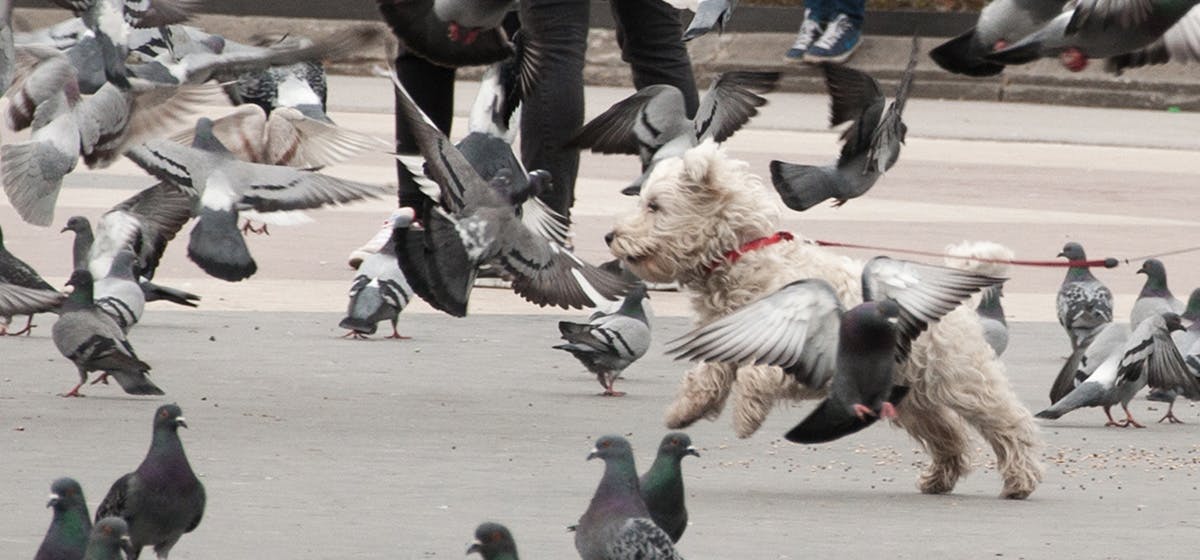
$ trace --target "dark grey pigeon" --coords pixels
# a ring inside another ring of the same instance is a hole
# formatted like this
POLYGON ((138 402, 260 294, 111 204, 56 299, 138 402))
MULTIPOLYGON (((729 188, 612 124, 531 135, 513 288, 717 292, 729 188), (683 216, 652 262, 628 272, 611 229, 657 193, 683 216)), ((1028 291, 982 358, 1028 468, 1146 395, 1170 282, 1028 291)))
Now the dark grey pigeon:
POLYGON ((128 152, 128 157, 157 178, 179 185, 194 195, 196 202, 194 209, 197 221, 193 227, 188 248, 188 256, 210 275, 228 281, 240 281, 254 274, 257 267, 238 228, 238 211, 246 207, 261 212, 308 209, 377 197, 386 192, 384 188, 292 168, 239 161, 212 133, 213 121, 202 117, 196 122, 192 147, 186 147, 166 139, 152 140, 128 152))
POLYGON ((84 556, 92 526, 92 523, 80 484, 72 478, 61 478, 54 481, 51 486, 51 493, 46 507, 53 507, 53 519, 33 560, 81 560, 84 556))
MULTIPOLYGON (((92 529, 83 558, 85 560, 123 560, 127 558, 126 553, 131 545, 129 527, 125 520, 118 517, 107 517, 99 520, 92 529)), ((136 558, 135 555, 128 558, 136 558)))
POLYGON ((1126 69, 1172 62, 1183 63, 1200 61, 1200 7, 1193 7, 1189 12, 1157 40, 1143 48, 1106 59, 1105 70, 1119 75, 1126 69))
POLYGON ((998 357, 1006 350, 1009 340, 1008 328, 1002 304, 1002 286, 982 290, 980 300, 976 310, 976 314, 983 329, 984 338, 998 357))
POLYGON ((575 534, 575 546, 583 560, 673 560, 681 558, 674 548, 670 537, 655 524, 639 492, 638 474, 629 442, 621 436, 607 435, 598 439, 587 459, 600 458, 605 462, 604 474, 587 509, 579 520, 575 534))
POLYGON ((52 328, 52 338, 58 350, 75 364, 81 381, 63 397, 81 397, 79 390, 87 380, 89 371, 103 370, 104 374, 97 381, 105 380, 109 376, 115 377, 123 389, 129 394, 142 395, 162 395, 162 391, 150 381, 148 374, 150 366, 138 358, 121 329, 113 319, 93 302, 93 281, 90 273, 85 270, 75 270, 67 283, 74 288, 63 307, 61 315, 52 328))
POLYGON ((947 71, 968 76, 981 77, 996 75, 1003 71, 1004 66, 984 59, 987 54, 1016 42, 1033 32, 1062 12, 1063 2, 1059 0, 993 0, 981 9, 976 25, 958 36, 932 49, 929 53, 931 59, 947 71))
MULTIPOLYGON (((437 65, 455 67, 492 64, 510 58, 516 49, 502 28, 496 27, 475 31, 474 35, 464 28, 452 38, 450 22, 439 17, 435 11, 435 0, 377 0, 376 2, 384 20, 407 49, 437 65)), ((484 4, 495 4, 490 0, 484 4)))
POLYGON ((409 338, 400 335, 396 329, 399 314, 413 297, 413 292, 398 264, 395 247, 398 238, 403 239, 403 230, 413 222, 414 213, 412 208, 401 208, 393 212, 389 219, 393 229, 393 234, 380 250, 364 259, 358 268, 349 292, 349 301, 346 316, 338 325, 351 331, 343 336, 351 336, 357 339, 365 339, 367 335, 374 334, 380 321, 390 321, 394 332, 386 338, 399 339, 409 338), (400 234, 395 230, 401 228, 400 234))
POLYGON ((786 436, 790 441, 801 443, 822 443, 862 430, 880 417, 895 417, 895 406, 908 389, 893 386, 894 365, 906 361, 912 342, 931 324, 954 310, 978 290, 1001 284, 1005 279, 955 269, 877 257, 865 265, 862 274, 864 303, 847 311, 832 286, 820 278, 795 281, 766 296, 673 341, 667 352, 685 360, 778 366, 809 388, 824 388, 831 379, 830 396, 786 436))
POLYGON ((838 207, 870 190, 880 177, 896 163, 908 129, 902 121, 902 113, 910 90, 917 61, 918 39, 914 37, 910 60, 891 104, 885 111, 885 99, 877 81, 869 75, 840 64, 824 64, 823 68, 830 97, 830 126, 834 127, 846 122, 854 123, 841 134, 843 145, 836 163, 822 166, 802 165, 773 160, 769 165, 773 184, 787 206, 795 211, 804 211, 829 199, 838 207))
POLYGON ((485 560, 519 560, 514 539, 509 530, 503 525, 491 522, 479 524, 475 531, 475 542, 467 549, 467 554, 478 553, 485 560))
POLYGON ((589 149, 595 153, 640 155, 643 175, 621 192, 636 196, 655 163, 681 154, 709 138, 718 143, 725 141, 750 120, 768 100, 758 95, 774 90, 780 77, 778 72, 735 71, 719 74, 702 100, 694 118, 688 118, 683 94, 673 85, 659 84, 648 86, 614 105, 582 127, 567 145, 589 149))
POLYGON ((398 266, 415 294, 435 309, 456 317, 466 317, 469 293, 451 288, 436 273, 436 269, 432 266, 433 252, 429 237, 423 225, 415 222, 409 225, 394 228, 392 237, 396 252, 398 266))
POLYGON ((96 519, 112 516, 119 517, 128 522, 132 549, 128 559, 137 560, 144 546, 153 546, 158 558, 167 558, 170 551, 183 534, 191 532, 199 525, 205 509, 206 497, 204 487, 191 468, 177 430, 187 426, 180 407, 174 404, 161 405, 155 412, 152 439, 147 455, 136 470, 121 477, 112 486, 97 510, 96 519))
POLYGON ((589 371, 596 375, 604 390, 603 396, 621 396, 625 393, 613 391, 613 383, 629 365, 644 356, 651 342, 651 332, 644 307, 644 300, 647 296, 645 284, 639 282, 626 295, 620 307, 613 313, 596 312, 590 318, 588 323, 577 323, 562 320, 558 324, 562 338, 568 342, 552 347, 569 352, 582 362, 589 371))
POLYGON ((426 163, 426 175, 436 183, 441 192, 440 206, 433 209, 425 224, 426 248, 431 258, 426 269, 453 293, 455 301, 467 301, 478 267, 493 263, 513 276, 512 288, 518 295, 540 306, 552 305, 568 308, 592 307, 623 295, 630 288, 625 282, 580 259, 561 245, 545 238, 525 224, 515 210, 541 189, 549 174, 531 174, 527 179, 507 169, 499 169, 490 181, 485 181, 463 154, 431 123, 392 74, 393 81, 398 91, 397 106, 414 136, 426 163))
POLYGON ((639 478, 639 490, 652 519, 670 538, 673 543, 678 542, 687 527, 688 515, 685 503, 685 492, 681 469, 682 458, 689 455, 700 457, 687 434, 680 432, 670 432, 662 439, 654 462, 648 471, 639 478))
MULTIPOLYGON (((1057 312, 1059 322, 1067 332, 1073 351, 1081 346, 1086 346, 1100 329, 1113 320, 1113 296, 1110 290, 1093 275, 1088 266, 1070 266, 1058 292, 1056 300, 1057 312)), ((1057 256, 1066 258, 1071 262, 1081 262, 1087 259, 1085 251, 1079 243, 1069 241, 1057 256)))
POLYGON ((33 314, 56 311, 65 299, 64 295, 50 285, 34 270, 26 263, 9 252, 4 245, 3 231, 0 229, 0 334, 16 335, 29 334, 33 326, 32 321, 33 314), (29 319, 26 326, 19 331, 8 333, 7 328, 11 318, 19 315, 28 315, 29 319))
POLYGON ((1130 322, 1131 327, 1135 328, 1145 319, 1168 312, 1181 313, 1185 311, 1185 304, 1174 296, 1168 287, 1166 269, 1162 262, 1157 259, 1147 259, 1137 273, 1146 275, 1146 280, 1131 311, 1130 322))
POLYGON ((1056 382, 1055 387, 1074 381, 1074 388, 1050 407, 1036 414, 1037 418, 1056 419, 1078 408, 1101 406, 1107 417, 1106 426, 1132 427, 1144 427, 1133 418, 1127 405, 1139 390, 1147 385, 1159 389, 1180 391, 1191 399, 1200 398, 1200 385, 1190 373, 1171 337, 1171 332, 1184 330, 1179 316, 1171 311, 1145 319, 1130 333, 1125 325, 1111 325, 1098 333, 1089 346, 1080 348, 1073 379, 1062 380, 1067 372, 1065 368, 1056 382), (1110 408, 1119 403, 1126 413, 1126 419, 1117 421, 1112 418, 1110 408))
POLYGON ((466 44, 476 41, 480 32, 500 27, 507 13, 518 7, 516 0, 433 0, 433 10, 440 20, 447 22, 447 34, 449 39, 466 44))

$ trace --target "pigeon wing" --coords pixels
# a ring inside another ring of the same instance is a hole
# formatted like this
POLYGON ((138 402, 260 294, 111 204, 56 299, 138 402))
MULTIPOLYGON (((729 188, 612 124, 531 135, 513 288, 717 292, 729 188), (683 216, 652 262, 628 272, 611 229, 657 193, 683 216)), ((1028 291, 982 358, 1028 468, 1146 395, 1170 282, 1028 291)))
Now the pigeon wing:
POLYGON ((737 71, 720 74, 701 102, 694 121, 697 139, 711 138, 718 143, 723 142, 758 113, 757 108, 766 104, 767 100, 759 95, 774 90, 780 77, 780 72, 760 72, 737 71))
POLYGON ((915 36, 912 41, 912 48, 909 62, 903 74, 894 99, 888 107, 878 125, 873 132, 864 173, 873 172, 883 173, 891 168, 899 158, 900 145, 904 143, 907 129, 902 120, 902 115, 911 87, 919 50, 919 39, 915 36))
POLYGON ((383 187, 343 179, 308 171, 279 166, 250 163, 233 160, 228 160, 209 174, 207 190, 218 184, 225 184, 231 191, 240 195, 239 206, 252 208, 260 212, 310 209, 332 204, 342 204, 366 198, 377 198, 387 191, 383 187))
POLYGON ((511 216, 506 219, 497 217, 499 228, 496 239, 496 260, 506 270, 514 275, 513 288, 516 293, 531 302, 543 307, 549 305, 565 308, 578 308, 595 307, 624 295, 631 286, 623 280, 584 261, 561 246, 538 235, 511 216))
POLYGON ((830 97, 830 126, 835 127, 846 122, 854 122, 841 136, 843 143, 839 162, 847 160, 870 148, 870 141, 884 110, 886 100, 877 81, 867 74, 842 65, 824 64, 823 68, 830 97))
POLYGON ((1180 63, 1200 61, 1200 7, 1193 7, 1190 11, 1157 40, 1143 48, 1107 59, 1105 68, 1109 71, 1119 74, 1125 69, 1166 63, 1172 61, 1180 63))
POLYGON ((300 111, 290 107, 280 107, 272 111, 266 122, 266 160, 261 163, 309 169, 325 167, 341 162, 371 149, 390 150, 389 144, 381 139, 305 116, 300 111))
POLYGON ((1155 0, 1080 0, 1076 4, 1064 32, 1067 36, 1074 34, 1084 27, 1091 27, 1105 30, 1134 29, 1152 17, 1155 11, 1155 0))
POLYGON ((653 100, 661 95, 678 95, 682 106, 682 96, 674 86, 660 84, 646 87, 614 105, 584 125, 568 143, 568 147, 587 148, 596 153, 607 154, 622 154, 639 155, 642 150, 654 151, 658 147, 645 145, 648 140, 639 138, 636 131, 638 123, 647 119, 646 108, 653 100))

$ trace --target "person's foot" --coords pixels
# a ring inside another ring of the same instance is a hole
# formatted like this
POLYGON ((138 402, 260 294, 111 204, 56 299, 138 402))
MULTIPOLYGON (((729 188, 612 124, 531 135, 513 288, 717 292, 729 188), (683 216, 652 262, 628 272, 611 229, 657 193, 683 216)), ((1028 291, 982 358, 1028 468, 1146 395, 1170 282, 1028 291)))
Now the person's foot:
POLYGON ((853 21, 846 14, 838 14, 827 26, 822 34, 807 51, 803 60, 808 63, 843 63, 849 59, 861 43, 861 24, 853 21))
POLYGON ((388 241, 392 233, 392 221, 400 210, 395 210, 389 218, 384 220, 382 225, 372 238, 363 245, 350 253, 348 259, 348 264, 352 269, 357 269, 364 259, 373 254, 377 253, 388 241))
POLYGON ((812 15, 811 10, 806 9, 804 15, 804 19, 800 27, 794 42, 785 54, 785 59, 789 61, 801 61, 814 42, 821 37, 824 31, 824 27, 822 23, 815 20, 812 15))

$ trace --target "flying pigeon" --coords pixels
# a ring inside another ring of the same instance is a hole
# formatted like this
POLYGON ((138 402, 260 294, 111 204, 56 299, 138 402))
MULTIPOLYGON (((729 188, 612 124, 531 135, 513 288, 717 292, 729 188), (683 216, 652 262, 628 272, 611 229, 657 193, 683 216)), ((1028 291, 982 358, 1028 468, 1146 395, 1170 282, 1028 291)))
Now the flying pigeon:
MULTIPOLYGON (((131 543, 129 532, 129 527, 125 520, 118 517, 107 517, 97 521, 93 527, 87 543, 87 547, 82 558, 86 560, 126 560, 126 553, 131 543)), ((136 558, 136 556, 128 556, 128 558, 136 558)))
POLYGON ((976 314, 983 329, 984 338, 998 357, 1006 350, 1009 340, 1008 328, 1002 304, 1002 285, 982 290, 980 300, 976 308, 976 314))
POLYGON ((93 276, 87 270, 74 270, 67 284, 74 288, 62 308, 62 314, 52 328, 52 338, 60 353, 74 363, 78 371, 80 382, 62 397, 81 397, 79 390, 87 380, 89 372, 99 370, 105 371, 97 382, 114 376, 126 393, 137 395, 160 395, 164 393, 148 378, 150 366, 138 358, 118 324, 93 302, 93 276))
POLYGON ((1146 275, 1146 280, 1131 311, 1130 325, 1134 328, 1147 318, 1167 312, 1182 313, 1185 309, 1185 304, 1174 296, 1170 291, 1167 284, 1167 274, 1163 263, 1157 259, 1147 259, 1137 273, 1146 275))
POLYGON ((719 74, 702 100, 694 118, 687 117, 683 95, 676 87, 666 84, 649 85, 616 104, 583 126, 567 145, 586 149, 596 153, 640 155, 643 174, 633 184, 623 190, 623 194, 636 195, 655 164, 659 161, 680 155, 709 137, 719 143, 726 140, 749 121, 768 100, 758 95, 774 90, 780 77, 779 72, 759 72, 738 71, 719 74))
POLYGON ((1009 46, 986 55, 985 59, 990 62, 1006 65, 1025 64, 1044 57, 1058 57, 1067 69, 1077 73, 1085 68, 1089 58, 1109 58, 1147 47, 1159 39, 1197 4, 1197 0, 1079 0, 1072 8, 1063 12, 1032 33, 1009 46))
POLYGON ((500 27, 507 13, 517 8, 517 2, 513 0, 433 0, 433 12, 441 20, 447 23, 447 37, 452 41, 468 45, 474 43, 479 37, 480 33, 500 27))
POLYGON ((587 509, 580 518, 575 533, 575 547, 583 560, 675 560, 680 558, 669 536, 655 524, 638 490, 638 477, 630 443, 621 436, 607 435, 598 439, 587 459, 600 458, 605 462, 604 474, 587 509))
POLYGON ((976 77, 984 77, 998 74, 1004 70, 1004 65, 987 61, 983 57, 995 50, 1002 49, 1032 33, 1063 11, 1062 0, 993 0, 981 9, 976 25, 960 35, 941 44, 929 52, 930 58, 942 68, 953 73, 976 77))
POLYGON ((861 196, 871 189, 880 177, 896 163, 908 129, 901 117, 910 90, 917 61, 918 39, 914 37, 910 60, 902 77, 894 99, 885 111, 885 99, 877 81, 869 75, 842 65, 826 64, 822 66, 830 96, 830 127, 847 122, 854 123, 841 134, 843 146, 838 159, 834 164, 819 166, 793 164, 776 160, 770 163, 772 182, 786 205, 793 210, 804 211, 828 199, 834 199, 834 206, 841 206, 851 199, 861 196))
POLYGON ((685 503, 685 494, 681 468, 681 460, 688 455, 700 457, 687 434, 680 432, 667 433, 661 441, 654 463, 639 479, 639 491, 652 519, 670 538, 673 543, 678 542, 687 527, 688 515, 685 503))
POLYGON ((16 335, 29 334, 33 326, 32 321, 33 314, 54 311, 64 302, 65 296, 46 282, 26 263, 10 253, 4 245, 3 233, 0 229, 0 334, 16 335), (29 315, 29 320, 22 330, 8 333, 7 328, 11 318, 20 315, 29 315))
POLYGON ((596 312, 590 317, 588 323, 577 323, 562 320, 558 324, 562 338, 568 342, 552 347, 570 352, 591 372, 596 375, 604 390, 601 394, 607 396, 621 396, 625 393, 613 391, 613 383, 627 367, 645 355, 651 341, 651 333, 644 307, 644 300, 647 296, 645 284, 638 282, 629 292, 618 309, 613 313, 596 312))
POLYGON ((519 560, 514 539, 506 527, 497 523, 487 522, 479 525, 475 531, 475 542, 471 544, 466 554, 478 553, 485 560, 519 560))
POLYGON ((478 267, 492 262, 513 276, 513 291, 538 306, 554 305, 566 308, 594 307, 600 302, 624 295, 629 286, 619 279, 583 261, 559 244, 545 238, 524 224, 516 210, 536 194, 550 178, 548 173, 531 173, 528 177, 508 169, 499 169, 490 181, 486 181, 467 159, 423 114, 393 73, 392 78, 399 92, 397 106, 416 139, 426 163, 426 175, 439 186, 441 205, 431 211, 424 226, 431 258, 427 270, 455 294, 454 300, 466 301, 478 267))
POLYGON ((1182 63, 1200 61, 1200 7, 1193 7, 1188 13, 1158 39, 1143 48, 1106 59, 1105 70, 1119 75, 1126 69, 1171 62, 1182 63))
POLYGON ((1153 388, 1178 391, 1192 399, 1200 398, 1200 384, 1190 373, 1171 337, 1171 332, 1183 330, 1179 314, 1166 312, 1147 318, 1130 333, 1127 326, 1111 324, 1098 333, 1090 345, 1078 349, 1077 367, 1073 373, 1064 368, 1055 382, 1055 388, 1074 383, 1074 388, 1050 407, 1036 414, 1037 418, 1056 419, 1076 408, 1102 406, 1108 420, 1105 426, 1132 427, 1144 427, 1133 418, 1127 405, 1139 390, 1148 384, 1153 388), (1110 408, 1119 402, 1126 414, 1126 419, 1118 422, 1111 417, 1110 408))
POLYGON ((306 209, 376 197, 386 192, 384 188, 291 168, 238 161, 213 134, 213 120, 202 118, 197 121, 191 147, 182 146, 169 140, 152 140, 128 152, 128 157, 157 178, 179 185, 195 195, 197 201, 194 211, 198 219, 192 230, 188 250, 189 257, 208 273, 222 280, 239 281, 253 275, 257 268, 238 229, 238 210, 252 208, 260 212, 306 209))
POLYGON ((814 412, 785 436, 792 442, 815 443, 830 441, 866 428, 879 417, 895 418, 895 407, 907 389, 894 387, 894 366, 906 360, 913 340, 932 323, 949 313, 978 290, 1001 284, 1005 279, 954 269, 877 257, 866 264, 862 273, 864 303, 847 311, 832 286, 820 278, 795 281, 766 296, 673 341, 668 353, 677 355, 675 359, 778 366, 807 387, 822 388, 832 379, 829 396, 814 412))
MULTIPOLYGON (((1190 374, 1200 383, 1200 287, 1192 291, 1185 309, 1180 318, 1190 322, 1186 330, 1172 333, 1172 339, 1184 360, 1190 374)), ((1157 400, 1169 403, 1168 412, 1157 422, 1184 423, 1173 414, 1173 405, 1180 391, 1176 389, 1156 390, 1147 395, 1148 400, 1157 400)))
MULTIPOLYGON (((492 64, 506 59, 513 55, 514 47, 501 27, 470 30, 457 25, 458 33, 452 33, 452 22, 438 16, 436 3, 465 5, 471 0, 377 0, 377 4, 386 23, 406 48, 435 64, 450 67, 456 67, 492 64)), ((476 0, 486 14, 495 14, 502 4, 512 4, 506 0, 476 0)))
POLYGON ((376 331, 378 321, 389 320, 393 327, 392 339, 407 339, 396 331, 396 326, 399 314, 413 297, 413 292, 398 264, 395 248, 397 238, 395 227, 405 228, 412 223, 414 212, 412 208, 402 208, 393 212, 389 219, 393 228, 393 235, 380 250, 364 259, 358 268, 349 292, 347 315, 338 325, 342 328, 351 329, 345 336, 363 339, 376 331))
MULTIPOLYGON (((1056 300, 1057 312, 1059 322, 1067 332, 1073 351, 1081 346, 1086 346, 1099 330, 1112 321, 1113 315, 1113 296, 1110 290, 1093 275, 1088 266, 1070 266, 1058 292, 1056 300)), ((1078 242, 1068 242, 1057 256, 1066 258, 1071 262, 1078 262, 1087 260, 1085 251, 1078 242)))
POLYGON ((695 14, 682 36, 684 41, 689 41, 716 29, 719 33, 723 33, 737 5, 738 0, 665 0, 669 4, 678 9, 689 9, 695 14))
POLYGON ((81 560, 84 556, 92 526, 91 520, 81 486, 77 481, 71 478, 61 478, 53 481, 47 507, 54 508, 52 521, 33 560, 81 560))
POLYGON ((117 479, 96 511, 97 520, 111 516, 122 518, 129 524, 129 535, 131 542, 130 560, 137 560, 144 546, 153 546, 158 558, 167 558, 172 548, 183 534, 193 531, 199 524, 204 513, 206 498, 204 487, 191 468, 178 433, 179 427, 187 427, 180 407, 174 404, 159 406, 154 415, 153 435, 147 455, 137 469, 117 479))

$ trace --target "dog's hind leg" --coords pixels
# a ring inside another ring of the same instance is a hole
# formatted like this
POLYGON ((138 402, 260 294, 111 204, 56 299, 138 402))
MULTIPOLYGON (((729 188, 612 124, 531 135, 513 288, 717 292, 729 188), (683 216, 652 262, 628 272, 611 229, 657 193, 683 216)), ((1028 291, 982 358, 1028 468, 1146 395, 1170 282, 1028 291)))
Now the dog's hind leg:
POLYGON ((776 367, 748 366, 737 369, 737 378, 734 382, 733 425, 736 435, 741 438, 747 438, 754 434, 766 419, 771 410, 779 399, 800 400, 818 398, 824 395, 824 391, 811 389, 799 383, 776 367))
POLYGON ((721 412, 736 376, 734 367, 723 364, 709 363, 699 363, 685 374, 676 399, 669 407, 665 415, 665 424, 670 429, 682 429, 702 418, 716 419, 721 412))
POLYGON ((898 408, 899 421, 912 437, 917 440, 931 456, 931 461, 919 478, 918 487, 923 494, 942 494, 951 492, 960 477, 970 471, 969 448, 966 425, 960 417, 948 408, 928 401, 923 394, 911 391, 898 408))

